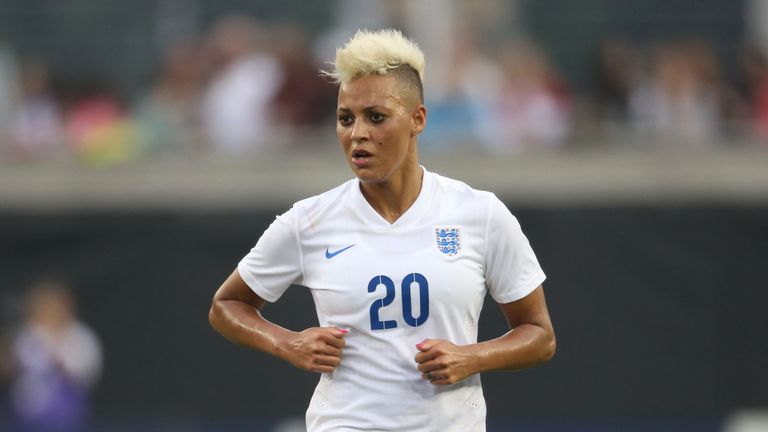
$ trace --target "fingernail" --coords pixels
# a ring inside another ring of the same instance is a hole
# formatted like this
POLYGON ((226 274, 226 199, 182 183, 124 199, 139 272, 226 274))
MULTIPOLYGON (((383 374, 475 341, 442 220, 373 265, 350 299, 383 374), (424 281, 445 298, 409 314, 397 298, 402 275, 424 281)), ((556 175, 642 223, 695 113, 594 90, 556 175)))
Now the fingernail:
POLYGON ((418 343, 420 344, 416 344, 416 347, 420 349, 423 348, 423 343, 418 343))
POLYGON ((349 330, 347 329, 338 329, 340 332, 345 334, 348 333, 349 330))

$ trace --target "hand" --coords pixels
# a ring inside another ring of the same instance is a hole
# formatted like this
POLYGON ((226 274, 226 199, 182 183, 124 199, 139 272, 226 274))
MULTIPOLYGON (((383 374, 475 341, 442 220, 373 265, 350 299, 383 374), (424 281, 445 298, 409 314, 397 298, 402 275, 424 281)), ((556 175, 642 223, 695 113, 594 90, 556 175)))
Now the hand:
POLYGON ((283 349, 285 353, 283 357, 297 368, 313 372, 324 373, 331 373, 340 364, 342 351, 345 345, 344 335, 349 331, 332 327, 313 327, 296 334, 284 344, 283 349))
POLYGON ((415 346, 420 350, 415 356, 415 360, 418 365, 417 369, 422 373, 422 378, 428 380, 435 385, 449 385, 457 383, 477 372, 473 369, 474 359, 467 346, 459 346, 445 340, 437 340, 427 339, 415 346))

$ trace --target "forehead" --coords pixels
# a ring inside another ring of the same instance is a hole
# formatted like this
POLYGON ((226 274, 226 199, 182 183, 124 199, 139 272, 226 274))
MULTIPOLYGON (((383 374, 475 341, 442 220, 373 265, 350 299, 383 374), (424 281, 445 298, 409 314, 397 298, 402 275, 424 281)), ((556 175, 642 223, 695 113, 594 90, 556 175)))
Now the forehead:
POLYGON ((363 108, 374 106, 384 106, 393 108, 403 105, 403 99, 400 94, 399 88, 399 84, 396 78, 390 75, 368 75, 351 81, 340 86, 338 98, 338 104, 340 108, 346 108, 350 109, 363 108))

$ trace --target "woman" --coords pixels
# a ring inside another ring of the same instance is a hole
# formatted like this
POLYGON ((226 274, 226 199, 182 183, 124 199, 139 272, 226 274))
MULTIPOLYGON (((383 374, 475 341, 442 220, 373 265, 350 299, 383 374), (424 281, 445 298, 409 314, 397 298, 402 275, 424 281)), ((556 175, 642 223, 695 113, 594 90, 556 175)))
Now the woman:
POLYGON ((328 74, 338 82, 337 135, 355 178, 325 193, 296 203, 291 209, 276 219, 215 295, 210 313, 211 324, 228 339, 286 360, 298 368, 322 374, 307 411, 307 427, 310 432, 360 430, 435 431, 485 431, 485 406, 478 373, 493 370, 517 370, 545 362, 554 355, 555 340, 541 285, 545 277, 517 221, 492 193, 477 191, 460 182, 429 172, 418 164, 417 137, 427 124, 422 89, 424 58, 418 47, 395 30, 373 32, 359 31, 336 55, 335 70, 328 74), (315 301, 320 326, 294 333, 266 320, 259 312, 266 302, 275 302, 292 283, 310 288, 315 301), (477 343, 477 322, 486 292, 500 304, 512 330, 493 340, 477 343))

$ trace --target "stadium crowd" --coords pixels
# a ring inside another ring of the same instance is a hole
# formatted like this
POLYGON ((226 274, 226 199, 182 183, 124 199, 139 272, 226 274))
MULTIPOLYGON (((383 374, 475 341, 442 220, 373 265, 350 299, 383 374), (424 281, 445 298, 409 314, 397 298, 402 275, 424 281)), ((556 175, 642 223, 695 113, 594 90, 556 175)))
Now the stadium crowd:
MULTIPOLYGON (((124 95, 112 84, 93 80, 75 85, 58 79, 42 59, 20 58, 10 48, 0 49, 0 160, 24 161, 74 157, 100 166, 144 158, 209 153, 235 156, 291 148, 309 149, 322 141, 332 142, 334 122, 328 115, 335 105, 336 89, 317 72, 324 67, 310 35, 295 24, 265 25, 243 16, 220 19, 199 37, 176 42, 166 50, 152 84, 141 94, 124 95)), ((712 145, 726 138, 768 143, 768 62, 764 53, 754 48, 742 49, 736 73, 726 73, 711 46, 698 39, 671 40, 649 47, 618 38, 605 40, 595 53, 590 85, 578 87, 567 81, 544 50, 530 40, 516 39, 484 44, 476 33, 462 32, 450 46, 447 72, 441 85, 426 95, 430 122, 422 141, 427 152, 443 152, 473 143, 472 149, 496 155, 535 148, 562 148, 574 143, 613 137, 634 137, 630 142, 712 145)))

